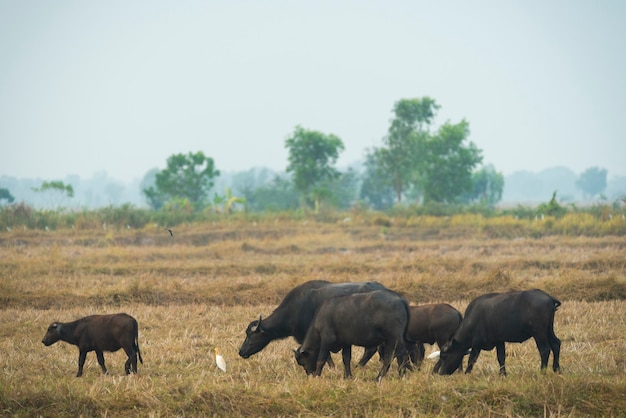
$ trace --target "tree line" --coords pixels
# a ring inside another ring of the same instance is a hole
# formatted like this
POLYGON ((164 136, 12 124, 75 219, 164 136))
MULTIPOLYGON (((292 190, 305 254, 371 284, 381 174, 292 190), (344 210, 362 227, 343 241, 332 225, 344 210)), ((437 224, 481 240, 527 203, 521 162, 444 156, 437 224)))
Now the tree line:
POLYGON ((432 127, 439 105, 429 97, 402 99, 395 103, 393 110, 394 116, 380 146, 367 150, 363 176, 351 169, 341 173, 336 167, 337 158, 346 147, 339 136, 297 126, 285 141, 285 146, 288 151, 288 162, 285 176, 277 176, 270 182, 254 189, 244 187, 240 197, 226 195, 221 201, 216 194, 211 201, 210 193, 220 172, 216 168, 214 160, 201 151, 173 155, 168 158, 166 168, 155 173, 152 184, 142 190, 152 209, 159 209, 169 205, 184 206, 196 211, 221 202, 226 211, 232 210, 233 204, 246 204, 249 210, 286 210, 300 207, 319 211, 323 205, 344 209, 358 202, 374 209, 386 209, 403 202, 418 203, 434 202, 447 204, 480 203, 493 206, 501 199, 505 178, 491 166, 477 168, 482 161, 482 152, 469 138, 469 124, 465 119, 456 124, 446 122, 435 131, 432 127))
MULTIPOLYGON (((400 205, 466 205, 475 204, 492 209, 502 198, 505 177, 491 165, 482 166, 482 152, 469 138, 469 122, 464 119, 455 124, 447 121, 434 130, 433 125, 440 106, 430 97, 397 100, 393 107, 393 115, 387 132, 379 146, 367 150, 362 170, 350 168, 342 172, 335 167, 341 152, 345 149, 343 141, 338 136, 297 126, 284 142, 289 155, 286 172, 258 182, 243 173, 231 185, 218 193, 214 187, 221 174, 212 158, 201 151, 173 155, 169 157, 163 170, 154 169, 147 173, 141 185, 142 193, 151 209, 181 210, 191 212, 209 209, 229 213, 239 207, 254 212, 291 210, 299 208, 311 209, 317 213, 324 207, 343 209, 358 205, 378 210, 384 210, 400 205)), ((606 187, 606 170, 594 167, 584 172, 577 181, 577 185, 588 198, 600 194, 606 187)), ((45 182, 33 191, 46 194, 58 207, 74 193, 72 187, 59 181, 45 182)), ((8 189, 0 188, 0 203, 11 203, 15 200, 8 189)))

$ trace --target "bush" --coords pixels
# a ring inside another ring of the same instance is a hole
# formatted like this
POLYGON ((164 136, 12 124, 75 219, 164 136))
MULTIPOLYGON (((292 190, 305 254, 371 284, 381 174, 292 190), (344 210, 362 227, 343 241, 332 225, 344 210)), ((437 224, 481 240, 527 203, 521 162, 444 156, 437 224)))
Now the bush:
POLYGON ((0 207, 0 225, 3 230, 21 225, 26 226, 30 226, 34 211, 31 207, 22 202, 20 203, 0 207))

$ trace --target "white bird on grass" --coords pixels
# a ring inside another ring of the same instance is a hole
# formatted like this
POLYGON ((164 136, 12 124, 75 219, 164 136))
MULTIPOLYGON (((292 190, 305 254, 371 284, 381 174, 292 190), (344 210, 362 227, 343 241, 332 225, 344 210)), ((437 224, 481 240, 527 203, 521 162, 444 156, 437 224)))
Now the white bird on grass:
POLYGON ((226 363, 223 357, 219 352, 218 348, 216 346, 215 351, 215 360, 218 368, 224 372, 226 372, 226 363))

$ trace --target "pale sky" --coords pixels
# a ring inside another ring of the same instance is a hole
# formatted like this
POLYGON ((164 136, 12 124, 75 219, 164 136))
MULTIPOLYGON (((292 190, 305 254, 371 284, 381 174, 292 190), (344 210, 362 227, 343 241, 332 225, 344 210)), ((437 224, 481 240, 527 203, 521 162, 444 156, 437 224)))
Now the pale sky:
POLYGON ((593 165, 608 169, 609 177, 626 174, 626 0, 438 1, 405 0, 316 1, 158 0, 132 1, 0 0, 0 175, 60 180, 73 173, 87 179, 100 170, 121 181, 139 179, 153 167, 163 168, 171 154, 201 151, 213 158, 217 169, 230 172, 263 166, 282 171, 288 163, 284 142, 296 125, 339 136, 346 146, 337 165, 342 168, 362 159, 367 149, 379 145, 388 128, 394 103, 402 98, 433 97, 441 107, 436 122, 468 120, 471 129, 470 140, 483 150, 484 160, 506 175, 519 170, 537 171, 561 165, 580 173, 593 165))

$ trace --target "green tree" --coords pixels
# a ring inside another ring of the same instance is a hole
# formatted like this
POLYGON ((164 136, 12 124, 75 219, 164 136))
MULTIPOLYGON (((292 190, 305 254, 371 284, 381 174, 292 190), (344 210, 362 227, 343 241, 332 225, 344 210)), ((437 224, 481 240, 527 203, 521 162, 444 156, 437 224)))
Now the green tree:
POLYGON ((493 165, 487 165, 473 172, 472 177, 472 188, 470 192, 463 194, 462 202, 467 203, 476 202, 487 205, 492 207, 501 200, 504 187, 504 177, 502 173, 496 171, 493 165))
POLYGON ((13 203, 15 199, 12 195, 8 189, 4 188, 0 188, 0 204, 2 204, 2 201, 6 201, 8 203, 13 203))
POLYGON ((322 199, 329 195, 323 190, 326 182, 337 177, 339 173, 334 167, 340 152, 344 150, 344 144, 340 138, 332 134, 327 135, 317 131, 303 129, 300 125, 295 127, 294 133, 285 141, 285 147, 289 150, 287 172, 292 174, 295 188, 300 192, 303 202, 312 201, 317 211, 322 199))
POLYGON ((469 131, 469 124, 463 119, 459 124, 452 124, 448 122, 441 126, 436 134, 428 138, 425 144, 425 152, 422 158, 423 164, 423 182, 424 202, 431 202, 453 203, 458 200, 463 193, 471 190, 472 184, 472 172, 477 165, 482 162, 481 152, 473 143, 468 141, 469 131))
POLYGON ((421 181, 420 172, 424 164, 424 151, 423 147, 428 137, 428 129, 437 111, 440 107, 434 100, 428 97, 412 99, 403 99, 395 103, 393 111, 395 116, 391 123, 388 134, 383 139, 384 146, 374 150, 376 164, 380 170, 390 182, 396 194, 397 203, 401 203, 402 196, 411 185, 419 187, 421 181))
POLYGON ((585 199, 590 199, 599 194, 605 191, 607 184, 607 170, 596 167, 591 167, 584 171, 580 176, 576 182, 576 186, 583 192, 585 199))
POLYGON ((58 209, 62 207, 66 200, 74 196, 74 190, 72 186, 64 184, 62 181, 52 181, 46 182, 45 180, 39 188, 33 187, 32 190, 36 192, 44 194, 48 199, 48 206, 58 209))
POLYGON ((175 199, 177 200, 186 199, 192 204, 195 209, 199 209, 208 203, 209 192, 213 186, 215 177, 219 176, 220 172, 215 169, 213 159, 205 156, 203 152, 199 151, 194 153, 172 155, 167 160, 167 167, 155 175, 155 184, 142 191, 153 206, 175 199))

